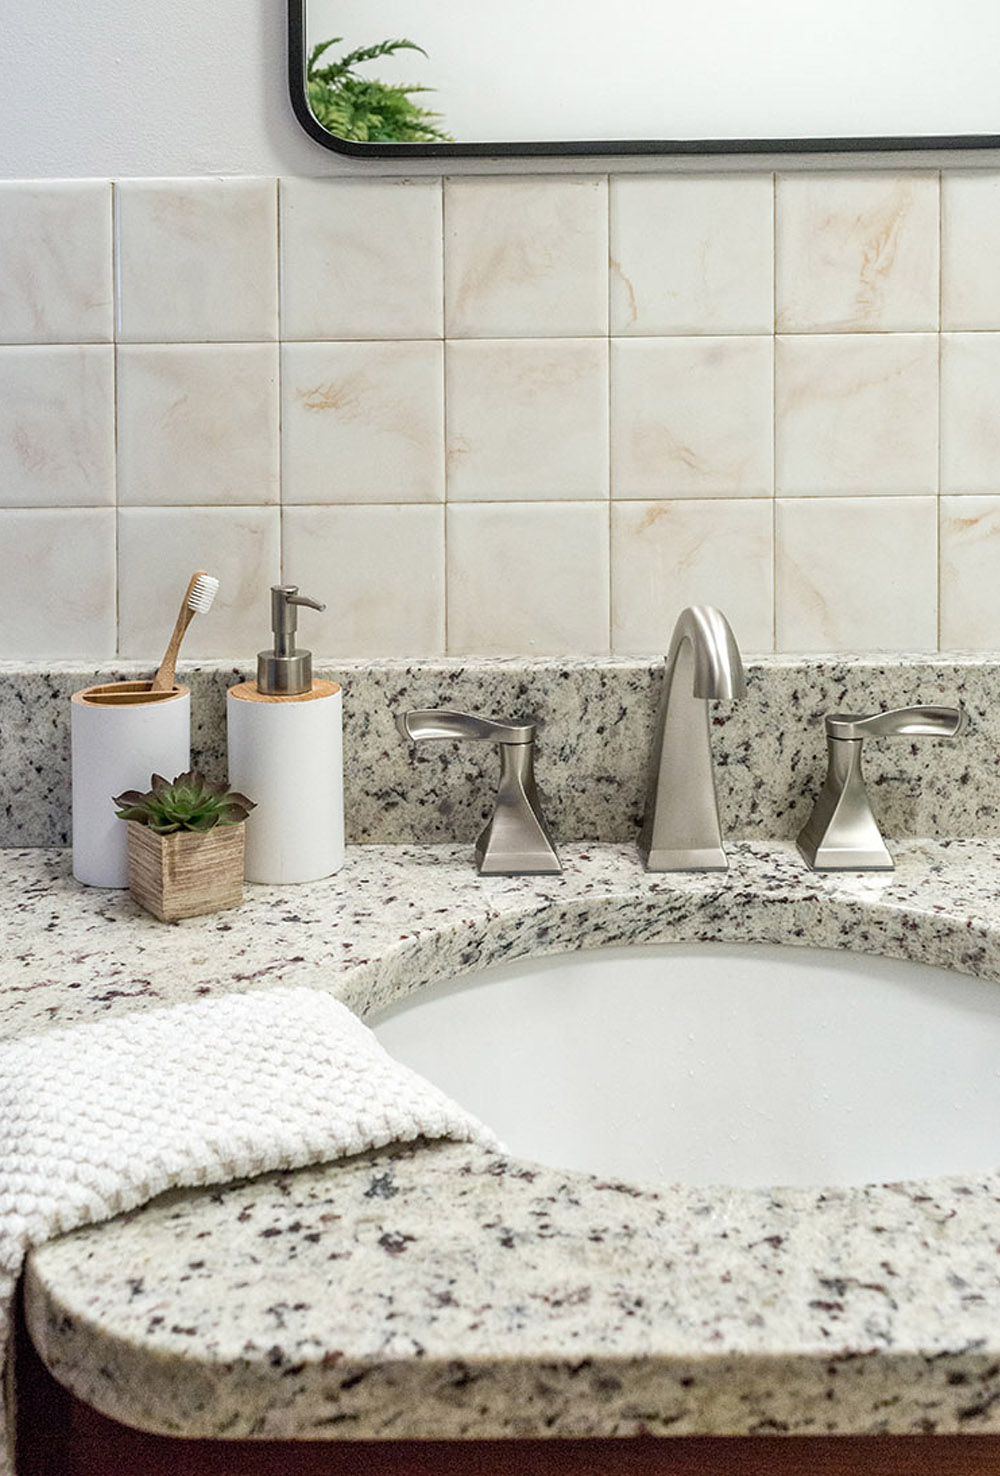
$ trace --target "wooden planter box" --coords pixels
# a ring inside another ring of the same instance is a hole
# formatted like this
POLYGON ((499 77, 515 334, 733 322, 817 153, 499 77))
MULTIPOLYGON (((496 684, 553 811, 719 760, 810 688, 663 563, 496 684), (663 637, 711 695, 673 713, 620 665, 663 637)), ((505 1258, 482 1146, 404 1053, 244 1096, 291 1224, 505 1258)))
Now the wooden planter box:
POLYGON ((129 892, 135 900, 159 919, 168 922, 236 907, 242 903, 244 870, 244 825, 240 823, 216 827, 207 833, 179 832, 159 836, 147 826, 135 821, 128 821, 128 850, 129 892))

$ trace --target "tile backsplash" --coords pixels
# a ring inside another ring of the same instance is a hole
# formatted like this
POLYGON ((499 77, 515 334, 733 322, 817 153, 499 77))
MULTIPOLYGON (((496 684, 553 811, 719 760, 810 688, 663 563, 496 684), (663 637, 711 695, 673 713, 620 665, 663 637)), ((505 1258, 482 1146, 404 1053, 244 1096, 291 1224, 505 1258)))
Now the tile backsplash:
POLYGON ((184 646, 190 657, 250 657, 267 639, 267 585, 284 578, 328 603, 301 631, 319 657, 640 654, 662 651, 678 608, 694 601, 720 604, 748 652, 997 648, 1000 640, 1000 172, 957 170, 897 173, 514 176, 73 180, 0 183, 0 546, 7 557, 0 601, 0 659, 154 660, 164 645, 189 572, 204 566, 223 581, 211 615, 194 623, 184 646))

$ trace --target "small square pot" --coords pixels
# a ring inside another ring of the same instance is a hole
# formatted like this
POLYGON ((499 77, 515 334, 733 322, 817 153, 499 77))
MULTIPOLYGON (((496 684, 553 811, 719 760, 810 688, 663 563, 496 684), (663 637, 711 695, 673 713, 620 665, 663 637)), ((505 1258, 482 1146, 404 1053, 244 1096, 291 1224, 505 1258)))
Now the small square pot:
POLYGON ((244 870, 244 827, 242 823, 219 826, 203 834, 182 831, 162 836, 137 821, 127 821, 129 891, 133 898, 160 920, 168 922, 236 907, 242 903, 244 870))

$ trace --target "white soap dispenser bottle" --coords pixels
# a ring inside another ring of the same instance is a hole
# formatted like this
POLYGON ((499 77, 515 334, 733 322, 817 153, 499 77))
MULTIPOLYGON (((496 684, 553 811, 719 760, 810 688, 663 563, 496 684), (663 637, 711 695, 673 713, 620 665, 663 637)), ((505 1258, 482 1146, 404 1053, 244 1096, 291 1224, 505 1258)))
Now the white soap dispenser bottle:
POLYGON ((271 587, 271 619, 274 649, 258 653, 256 683, 246 682, 229 689, 227 703, 229 785, 252 799, 256 806, 246 823, 245 876, 251 882, 290 883, 320 879, 340 869, 344 860, 342 733, 341 687, 332 682, 313 679, 311 652, 296 650, 297 606, 325 609, 323 604, 298 594, 298 586, 278 585, 271 587))

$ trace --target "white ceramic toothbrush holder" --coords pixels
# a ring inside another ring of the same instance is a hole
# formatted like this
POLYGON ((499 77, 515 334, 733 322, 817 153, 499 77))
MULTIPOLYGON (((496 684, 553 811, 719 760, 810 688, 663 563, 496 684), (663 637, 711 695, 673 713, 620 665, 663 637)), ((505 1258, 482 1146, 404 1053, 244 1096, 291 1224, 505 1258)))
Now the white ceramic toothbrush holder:
POLYGON ((83 689, 72 695, 71 710, 73 875, 78 881, 92 886, 125 888, 128 884, 127 825, 117 817, 113 797, 127 789, 148 790, 152 773, 159 773, 169 780, 190 769, 190 690, 177 685, 170 694, 155 700, 121 700, 139 684, 121 683, 83 689))

